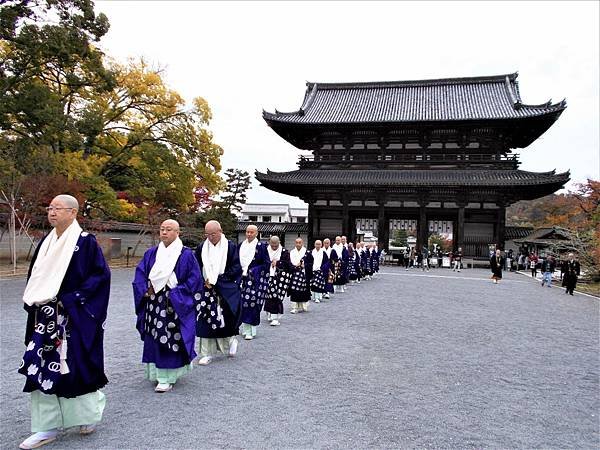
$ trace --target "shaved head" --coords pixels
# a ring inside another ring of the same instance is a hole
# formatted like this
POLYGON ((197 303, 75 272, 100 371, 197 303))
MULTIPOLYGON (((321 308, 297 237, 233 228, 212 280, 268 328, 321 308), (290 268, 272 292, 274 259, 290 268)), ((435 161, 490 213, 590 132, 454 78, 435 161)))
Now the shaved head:
POLYGON ((252 242, 257 236, 258 234, 258 230, 257 226, 253 225, 248 225, 246 229, 246 237, 248 242, 252 242))
POLYGON ((160 227, 160 239, 163 244, 167 247, 178 238, 179 234, 179 228, 180 230, 179 224, 176 220, 168 219, 163 221, 160 227))
POLYGON ((209 220, 211 221, 206 222, 205 227, 204 225, 205 232, 212 231, 222 231, 221 225, 218 221, 214 220, 209 220))
POLYGON ((169 226, 178 231, 180 227, 178 222, 176 220, 170 219, 166 219, 168 220, 163 221, 161 225, 161 227, 165 226, 163 227, 169 226))
POLYGON ((74 197, 70 195, 64 194, 62 194, 57 196, 53 199, 56 200, 61 201, 65 206, 66 207, 70 208, 79 209, 79 204, 78 200, 74 197))
POLYGON ((280 240, 278 236, 272 236, 269 241, 270 245, 273 250, 277 250, 280 244, 280 240))
POLYGON ((210 220, 205 224, 204 228, 204 232, 209 241, 214 245, 216 245, 220 242, 222 234, 222 230, 221 226, 219 222, 215 220, 210 220))
POLYGON ((59 237, 76 219, 79 206, 78 201, 71 195, 62 194, 55 197, 47 208, 48 214, 48 222, 55 228, 56 232, 59 237))

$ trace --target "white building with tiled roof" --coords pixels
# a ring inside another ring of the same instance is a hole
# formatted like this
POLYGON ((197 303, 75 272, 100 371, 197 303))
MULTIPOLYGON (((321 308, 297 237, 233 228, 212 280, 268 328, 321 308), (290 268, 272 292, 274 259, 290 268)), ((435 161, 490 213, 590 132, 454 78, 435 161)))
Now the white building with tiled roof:
POLYGON ((301 237, 306 243, 308 235, 308 209, 304 208, 290 207, 290 204, 276 204, 248 203, 243 205, 237 227, 238 241, 245 239, 245 230, 248 225, 253 224, 257 226, 259 231, 259 239, 266 240, 275 235, 279 237, 285 248, 292 249, 296 238, 301 237))

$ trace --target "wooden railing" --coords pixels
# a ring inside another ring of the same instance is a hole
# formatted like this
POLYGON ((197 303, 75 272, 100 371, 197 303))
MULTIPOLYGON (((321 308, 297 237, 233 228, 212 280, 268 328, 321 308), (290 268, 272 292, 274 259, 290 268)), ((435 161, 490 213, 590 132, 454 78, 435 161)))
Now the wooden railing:
POLYGON ((420 167, 427 167, 433 165, 450 165, 462 167, 477 166, 512 168, 517 168, 519 164, 517 155, 477 154, 470 153, 468 154, 350 154, 301 156, 298 162, 299 168, 316 168, 325 165, 330 165, 334 164, 343 167, 354 165, 370 165, 384 167, 388 165, 412 165, 420 167))

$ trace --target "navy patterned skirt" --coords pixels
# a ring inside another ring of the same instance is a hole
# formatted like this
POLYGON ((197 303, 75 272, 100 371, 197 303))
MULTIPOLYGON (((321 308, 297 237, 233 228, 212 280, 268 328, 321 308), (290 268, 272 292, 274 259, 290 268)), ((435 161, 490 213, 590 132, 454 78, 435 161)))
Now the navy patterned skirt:
POLYGON ((313 275, 311 281, 311 291, 319 293, 324 293, 325 291, 325 278, 323 272, 320 270, 316 270, 318 271, 313 271, 313 275))

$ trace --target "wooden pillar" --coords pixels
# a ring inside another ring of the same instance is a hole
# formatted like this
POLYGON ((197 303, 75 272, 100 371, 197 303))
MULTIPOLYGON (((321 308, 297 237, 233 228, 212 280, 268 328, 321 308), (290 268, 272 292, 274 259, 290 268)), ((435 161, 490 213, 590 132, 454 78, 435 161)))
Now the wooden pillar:
POLYGON ((462 247, 463 253, 465 249, 464 246, 464 234, 465 212, 465 203, 459 203, 458 205, 457 224, 457 228, 456 232, 457 238, 456 237, 457 243, 457 249, 462 247))
POLYGON ((347 235, 347 242, 353 242, 353 244, 356 240, 356 227, 355 220, 354 216, 349 218, 350 229, 348 234, 347 235))
POLYGON ((387 239, 385 215, 385 199, 379 199, 378 202, 378 236, 379 248, 387 248, 388 244, 387 239))
POLYGON ((350 223, 349 210, 349 199, 348 194, 342 193, 341 197, 342 205, 342 235, 346 236, 348 240, 351 233, 350 223))
POLYGON ((428 237, 428 227, 426 211, 426 201, 420 201, 419 204, 419 218, 418 223, 417 246, 417 250, 421 251, 424 245, 427 245, 428 237))
POLYGON ((307 242, 303 243, 307 249, 311 249, 312 247, 313 238, 314 216, 315 211, 313 206, 312 201, 308 200, 308 218, 307 216, 308 229, 307 242))
POLYGON ((456 252, 458 249, 458 221, 453 219, 452 224, 453 243, 452 246, 453 252, 456 252))
POLYGON ((308 241, 305 246, 312 249, 314 245, 314 241, 318 238, 320 231, 320 218, 319 209, 314 204, 314 200, 308 201, 308 229, 309 227, 308 236, 308 241))
POLYGON ((505 233, 506 211, 506 207, 502 204, 498 204, 499 208, 497 212, 496 224, 495 229, 495 241, 497 248, 504 250, 505 248, 505 233))

